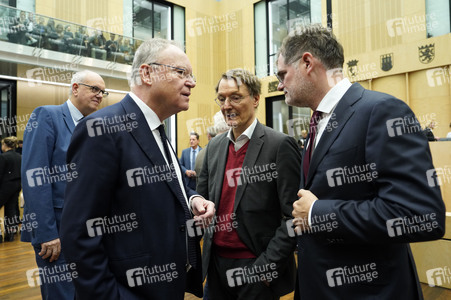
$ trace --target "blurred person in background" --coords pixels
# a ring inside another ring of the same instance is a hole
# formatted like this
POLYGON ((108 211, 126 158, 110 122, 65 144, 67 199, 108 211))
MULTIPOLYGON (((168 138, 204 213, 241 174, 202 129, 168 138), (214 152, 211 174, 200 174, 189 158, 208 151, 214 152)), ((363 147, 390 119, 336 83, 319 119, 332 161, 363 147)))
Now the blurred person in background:
MULTIPOLYGON (((1 144, 2 153, 0 156, 0 208, 4 207, 4 224, 5 229, 4 240, 6 242, 10 242, 14 240, 14 235, 18 230, 20 214, 18 203, 18 199, 21 188, 21 176, 20 172, 21 166, 21 155, 16 152, 15 150, 17 146, 17 138, 13 136, 2 139, 1 144)), ((0 242, 2 241, 1 232, 0 233, 0 242)))

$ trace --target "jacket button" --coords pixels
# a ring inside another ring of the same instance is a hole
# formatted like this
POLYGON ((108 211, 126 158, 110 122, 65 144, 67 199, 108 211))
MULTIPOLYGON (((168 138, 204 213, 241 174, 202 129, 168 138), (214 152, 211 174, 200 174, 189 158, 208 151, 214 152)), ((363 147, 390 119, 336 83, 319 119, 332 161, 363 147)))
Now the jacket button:
POLYGON ((182 225, 179 227, 180 231, 185 232, 185 227, 187 226, 184 225, 182 225))

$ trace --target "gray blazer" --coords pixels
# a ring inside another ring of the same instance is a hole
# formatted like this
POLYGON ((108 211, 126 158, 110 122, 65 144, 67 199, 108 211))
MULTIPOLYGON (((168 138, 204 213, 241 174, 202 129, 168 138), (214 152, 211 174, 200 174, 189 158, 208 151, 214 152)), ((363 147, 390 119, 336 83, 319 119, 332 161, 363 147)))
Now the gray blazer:
MULTIPOLYGON (((289 235, 287 228, 286 221, 292 217, 293 203, 296 199, 300 180, 301 155, 294 139, 263 125, 258 122, 250 141, 243 164, 243 169, 255 170, 257 166, 260 171, 265 165, 268 170, 258 176, 259 180, 250 180, 242 173, 239 178, 234 178, 237 187, 233 213, 236 215, 237 226, 236 230, 241 240, 257 257, 254 265, 262 265, 275 263, 277 267, 278 277, 270 282, 270 285, 276 295, 284 295, 294 290, 295 274, 294 252, 295 246, 295 239, 289 235), (263 180, 264 176, 270 174, 269 179, 263 180)), ((226 133, 211 140, 206 150, 203 166, 198 181, 197 192, 213 202, 218 209, 223 185, 228 151, 229 142, 226 133)), ((208 269, 214 232, 208 229, 204 235, 203 252, 203 278, 205 278, 208 269)))

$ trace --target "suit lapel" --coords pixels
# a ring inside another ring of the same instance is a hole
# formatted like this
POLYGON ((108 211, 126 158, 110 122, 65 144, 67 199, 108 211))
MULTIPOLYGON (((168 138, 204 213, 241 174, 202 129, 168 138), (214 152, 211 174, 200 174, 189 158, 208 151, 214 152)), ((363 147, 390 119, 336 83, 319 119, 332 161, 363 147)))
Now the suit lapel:
POLYGON ((308 188, 315 173, 318 166, 333 143, 336 139, 347 122, 354 113, 355 110, 353 106, 361 97, 364 90, 360 84, 356 83, 352 85, 339 102, 330 119, 328 125, 324 131, 317 146, 314 151, 310 164, 308 175, 305 185, 308 188), (331 122, 336 122, 338 128, 331 128, 331 122), (332 130, 327 130, 329 128, 332 130))
MULTIPOLYGON (((149 127, 144 115, 140 109, 128 94, 121 102, 127 116, 134 114, 136 115, 136 120, 129 120, 132 121, 137 121, 137 126, 130 133, 136 141, 139 146, 154 165, 163 166, 167 164, 163 156, 152 132, 149 127)), ((185 199, 181 199, 181 195, 179 195, 178 190, 178 181, 174 180, 168 181, 164 181, 167 183, 174 194, 178 199, 181 202, 182 206, 186 206, 186 202, 185 199)), ((173 151, 172 147, 170 147, 170 151, 173 151)), ((184 189, 184 186, 179 188, 184 189)), ((183 177, 182 180, 183 183, 183 177)))
MULTIPOLYGON (((264 143, 263 139, 264 133, 264 127, 258 121, 253 134, 249 142, 248 150, 247 149, 242 168, 251 168, 255 165, 261 149, 264 143)), ((237 187, 235 198, 234 207, 234 212, 235 212, 242 198, 247 185, 246 181, 242 179, 242 184, 237 187)))
POLYGON ((69 108, 67 104, 67 102, 66 102, 61 105, 63 119, 70 133, 73 134, 73 133, 75 126, 73 119, 70 113, 69 108))

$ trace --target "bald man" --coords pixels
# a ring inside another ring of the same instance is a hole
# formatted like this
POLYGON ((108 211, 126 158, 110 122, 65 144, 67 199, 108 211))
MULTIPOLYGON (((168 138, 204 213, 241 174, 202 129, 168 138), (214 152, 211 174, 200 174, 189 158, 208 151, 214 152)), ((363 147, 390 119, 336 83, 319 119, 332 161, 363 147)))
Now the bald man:
POLYGON ((74 74, 71 83, 71 87, 68 100, 61 105, 49 105, 36 108, 31 115, 24 133, 22 164, 22 185, 25 204, 23 222, 21 241, 26 242, 31 242, 35 250, 38 269, 27 270, 28 281, 31 286, 40 285, 43 299, 74 299, 75 291, 71 280, 75 273, 71 270, 72 266, 67 264, 61 252, 61 247, 59 231, 66 184, 77 176, 74 166, 66 165, 66 154, 74 128, 81 119, 97 110, 103 98, 109 94, 105 90, 104 80, 96 73, 89 71, 82 71, 74 74), (35 282, 39 273, 39 281, 35 282))

